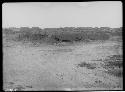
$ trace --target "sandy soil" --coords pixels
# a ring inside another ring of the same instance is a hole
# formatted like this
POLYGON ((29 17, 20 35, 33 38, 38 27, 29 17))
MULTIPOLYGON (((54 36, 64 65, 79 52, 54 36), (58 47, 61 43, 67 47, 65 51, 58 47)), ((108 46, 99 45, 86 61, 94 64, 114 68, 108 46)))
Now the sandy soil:
POLYGON ((108 56, 113 55, 122 54, 122 50, 121 48, 116 50, 113 46, 118 45, 120 44, 116 42, 106 41, 108 42, 101 43, 81 44, 76 44, 72 46, 61 46, 43 45, 36 47, 31 46, 29 45, 25 45, 18 43, 13 43, 12 42, 10 46, 4 46, 3 49, 3 68, 4 88, 5 90, 14 89, 14 88, 20 90, 59 90, 69 88, 73 90, 122 90, 122 78, 111 75, 108 74, 104 72, 106 70, 100 65, 104 63, 98 59, 103 59, 107 57, 108 56), (85 67, 78 67, 78 64, 82 62, 84 62, 92 64, 96 67, 92 69, 89 69, 85 67))

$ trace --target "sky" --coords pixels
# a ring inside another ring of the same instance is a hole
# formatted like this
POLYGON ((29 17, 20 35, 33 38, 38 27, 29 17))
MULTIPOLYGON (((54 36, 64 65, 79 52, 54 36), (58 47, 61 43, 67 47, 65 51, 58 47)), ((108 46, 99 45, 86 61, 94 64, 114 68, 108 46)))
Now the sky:
POLYGON ((27 3, 29 2, 22 3, 24 2, 18 3, 3 3, 2 6, 2 27, 34 27, 47 28, 51 28, 56 27, 54 28, 63 27, 109 27, 113 28, 122 27, 122 2, 118 1, 96 1, 94 2, 39 2, 35 3, 33 2, 27 3))

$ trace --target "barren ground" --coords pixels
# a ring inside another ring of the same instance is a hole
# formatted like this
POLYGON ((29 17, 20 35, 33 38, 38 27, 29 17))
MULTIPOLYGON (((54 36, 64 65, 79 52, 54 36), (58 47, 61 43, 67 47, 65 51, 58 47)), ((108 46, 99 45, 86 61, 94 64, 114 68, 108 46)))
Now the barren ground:
POLYGON ((68 46, 61 46, 45 45, 41 45, 37 47, 26 45, 20 43, 16 43, 12 42, 3 44, 3 61, 4 89, 15 89, 13 88, 20 90, 59 90, 63 89, 68 88, 76 90, 122 90, 122 76, 120 77, 115 76, 111 74, 104 72, 107 71, 107 70, 101 66, 104 64, 103 60, 108 57, 106 56, 117 55, 122 55, 122 52, 121 43, 111 41, 107 41, 102 43, 95 42, 87 44, 82 43, 68 46))

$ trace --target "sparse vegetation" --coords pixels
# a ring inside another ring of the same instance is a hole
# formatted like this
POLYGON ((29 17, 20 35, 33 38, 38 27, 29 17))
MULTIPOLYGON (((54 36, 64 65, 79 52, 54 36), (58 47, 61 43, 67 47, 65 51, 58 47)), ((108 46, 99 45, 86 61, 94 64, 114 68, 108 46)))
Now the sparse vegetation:
POLYGON ((96 64, 92 63, 81 62, 81 63, 76 66, 79 67, 86 67, 88 69, 95 69, 96 68, 96 64))
POLYGON ((58 87, 57 85, 63 88, 67 86, 72 87, 79 87, 80 86, 86 88, 103 88, 107 90, 110 88, 116 88, 122 89, 122 80, 123 76, 122 75, 123 69, 122 65, 123 60, 122 53, 122 39, 122 35, 119 35, 123 32, 119 30, 120 28, 115 29, 109 28, 83 28, 85 27, 77 28, 49 28, 41 29, 36 27, 34 28, 11 28, 3 29, 3 47, 4 57, 4 66, 5 74, 4 72, 5 80, 5 88, 11 88, 15 91, 34 89, 41 87, 58 87), (100 43, 100 41, 105 41, 104 43, 100 43), (11 82, 6 84, 6 81, 11 82), (116 30, 120 32, 117 34, 116 30), (35 47, 38 46, 38 48, 35 47), (115 31, 115 35, 114 34, 115 31))
POLYGON ((38 27, 29 28, 27 27, 22 27, 20 28, 4 28, 3 30, 3 34, 5 34, 5 37, 10 40, 18 41, 22 41, 23 42, 28 41, 32 43, 36 42, 42 44, 40 43, 44 43, 44 42, 52 44, 56 42, 56 43, 61 42, 68 42, 66 43, 73 42, 83 42, 96 41, 100 41, 98 40, 103 41, 108 40, 113 37, 115 36, 119 37, 118 40, 122 39, 122 28, 113 28, 115 29, 107 28, 87 28, 81 27, 75 28, 71 27, 59 28, 49 28, 41 29, 38 27))
POLYGON ((118 77, 122 77, 122 70, 123 66, 122 68, 123 62, 123 60, 122 55, 115 55, 107 57, 103 62, 105 63, 102 65, 103 67, 104 68, 108 71, 104 71, 107 73, 118 77))
POLYGON ((16 85, 18 86, 13 89, 16 91, 21 91, 25 89, 23 86, 19 85, 16 85))

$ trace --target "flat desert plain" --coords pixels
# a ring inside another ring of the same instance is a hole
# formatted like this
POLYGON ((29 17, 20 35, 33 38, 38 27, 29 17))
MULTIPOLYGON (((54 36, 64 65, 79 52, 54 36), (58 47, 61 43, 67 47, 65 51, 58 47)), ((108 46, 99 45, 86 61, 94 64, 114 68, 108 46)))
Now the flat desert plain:
POLYGON ((103 42, 99 42, 83 43, 78 43, 71 45, 65 45, 68 43, 63 43, 59 45, 45 45, 33 46, 27 43, 27 44, 18 43, 14 42, 4 42, 3 45, 3 89, 6 90, 12 90, 10 89, 17 90, 63 90, 67 89, 74 90, 122 90, 123 85, 122 68, 121 68, 106 66, 106 62, 108 62, 110 56, 121 56, 122 54, 122 44, 118 42, 112 41, 107 41, 103 42))

